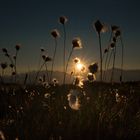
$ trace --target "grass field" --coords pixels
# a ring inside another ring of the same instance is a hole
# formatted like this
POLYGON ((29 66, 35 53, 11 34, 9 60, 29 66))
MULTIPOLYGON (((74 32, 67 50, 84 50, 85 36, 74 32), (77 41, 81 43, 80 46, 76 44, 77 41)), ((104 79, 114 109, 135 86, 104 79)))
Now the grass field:
POLYGON ((67 140, 71 139, 86 140, 113 139, 120 140, 118 139, 126 140, 131 139, 135 140, 140 138, 140 82, 126 83, 121 83, 123 84, 116 83, 113 85, 106 83, 101 83, 95 82, 91 83, 86 81, 82 88, 77 86, 71 85, 50 85, 46 87, 39 85, 30 85, 24 86, 11 84, 7 85, 1 85, 0 88, 0 138, 3 140, 30 140, 34 139, 41 140, 67 140))

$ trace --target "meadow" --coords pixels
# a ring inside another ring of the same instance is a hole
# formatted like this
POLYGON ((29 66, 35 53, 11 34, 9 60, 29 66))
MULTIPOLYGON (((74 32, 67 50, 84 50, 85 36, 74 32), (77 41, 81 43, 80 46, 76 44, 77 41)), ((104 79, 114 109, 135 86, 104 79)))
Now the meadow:
POLYGON ((115 25, 111 26, 111 36, 109 40, 109 45, 107 48, 103 48, 101 41, 101 33, 107 31, 107 27, 98 20, 94 23, 94 27, 97 33, 99 40, 100 60, 91 64, 87 67, 83 64, 79 58, 72 58, 73 50, 82 48, 82 43, 81 39, 77 37, 72 40, 72 47, 68 57, 65 54, 66 46, 66 30, 65 25, 67 21, 67 17, 63 16, 59 18, 60 25, 62 24, 64 33, 63 60, 63 81, 59 82, 55 77, 53 77, 55 61, 55 57, 57 50, 57 41, 59 34, 57 29, 52 30, 51 34, 54 39, 55 44, 53 56, 51 57, 47 55, 44 48, 41 48, 41 58, 42 60, 34 78, 32 82, 28 82, 29 77, 29 73, 25 74, 25 77, 22 83, 18 83, 18 69, 17 60, 21 46, 18 43, 15 47, 15 55, 12 57, 6 48, 2 48, 3 53, 9 63, 1 62, 0 89, 0 140, 29 140, 33 139, 38 140, 93 140, 102 140, 106 139, 119 140, 139 140, 140 136, 140 82, 124 82, 123 71, 123 59, 124 45, 122 39, 120 27, 115 25), (120 40, 122 49, 121 52, 121 65, 120 82, 115 82, 113 78, 114 77, 114 73, 116 57, 116 45, 120 40), (5 69, 11 69, 10 82, 5 81, 5 69), (107 77, 106 71, 107 71, 110 65, 112 69, 110 76, 109 82, 106 81, 107 77), (75 67, 70 73, 68 69, 71 61, 73 61, 75 67), (44 75, 40 75, 40 74, 44 67, 45 70, 44 75), (100 77, 96 81, 96 74, 99 73, 100 77), (66 83, 68 77, 73 82, 66 83), (87 72, 86 79, 82 74, 87 72), (48 69, 48 65, 50 65, 50 69, 48 69), (69 72, 69 77, 66 76, 69 72), (110 63, 112 59, 112 65, 110 63))

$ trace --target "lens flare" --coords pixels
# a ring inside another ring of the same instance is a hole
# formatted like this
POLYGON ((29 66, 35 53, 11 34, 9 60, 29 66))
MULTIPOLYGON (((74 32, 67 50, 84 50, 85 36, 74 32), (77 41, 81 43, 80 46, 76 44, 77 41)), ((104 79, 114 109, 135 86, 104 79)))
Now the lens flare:
POLYGON ((76 68, 80 71, 82 69, 83 65, 84 64, 78 63, 76 66, 76 68))

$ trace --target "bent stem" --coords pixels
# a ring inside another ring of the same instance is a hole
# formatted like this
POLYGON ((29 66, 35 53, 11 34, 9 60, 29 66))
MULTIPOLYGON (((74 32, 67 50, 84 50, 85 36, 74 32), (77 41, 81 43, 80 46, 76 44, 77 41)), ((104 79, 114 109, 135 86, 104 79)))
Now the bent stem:
POLYGON ((47 82, 49 82, 49 77, 47 65, 45 62, 46 71, 47 77, 47 82))
POLYGON ((35 79, 35 83, 36 83, 38 76, 41 70, 45 64, 47 62, 44 62, 41 66, 36 75, 35 79))
POLYGON ((17 76, 17 57, 18 51, 16 49, 15 61, 15 82, 16 84, 17 76))
POLYGON ((66 69, 64 75, 64 82, 66 79, 66 75, 69 63, 71 57, 73 52, 73 48, 72 48, 68 58, 68 60, 66 65, 66 69))
POLYGON ((102 54, 101 41, 101 37, 99 32, 98 36, 99 34, 99 42, 100 54, 100 80, 102 83, 102 54))
POLYGON ((111 83, 113 83, 114 73, 115 62, 116 54, 116 44, 114 49, 113 50, 113 55, 114 53, 113 57, 114 55, 113 59, 113 63, 111 76, 111 81, 110 79, 111 83))
POLYGON ((65 24, 63 24, 64 38, 64 42, 63 55, 63 69, 64 75, 63 84, 65 84, 65 58, 66 44, 66 35, 65 24))
POLYGON ((124 61, 123 63, 124 59, 124 46, 123 42, 122 37, 120 37, 122 48, 122 56, 121 60, 122 58, 121 63, 121 70, 120 81, 122 84, 123 76, 123 65, 124 61))
MULTIPOLYGON (((105 67, 103 75, 103 79, 106 81, 106 76, 107 64, 108 59, 109 55, 109 48, 108 46, 108 50, 105 60, 105 62, 104 69, 105 67)), ((112 36, 112 31, 110 37, 109 41, 110 43, 112 36)))
POLYGON ((51 82, 53 74, 54 62, 56 53, 57 45, 57 41, 55 37, 55 45, 53 57, 52 62, 51 70, 50 79, 51 82))
POLYGON ((2 69, 0 77, 2 85, 3 83, 4 85, 4 69, 2 69))
MULTIPOLYGON (((112 49, 108 60, 107 67, 106 71, 108 71, 111 59, 111 58, 113 54, 113 50, 112 49)), ((107 76, 106 75, 106 77, 107 77, 107 76)))

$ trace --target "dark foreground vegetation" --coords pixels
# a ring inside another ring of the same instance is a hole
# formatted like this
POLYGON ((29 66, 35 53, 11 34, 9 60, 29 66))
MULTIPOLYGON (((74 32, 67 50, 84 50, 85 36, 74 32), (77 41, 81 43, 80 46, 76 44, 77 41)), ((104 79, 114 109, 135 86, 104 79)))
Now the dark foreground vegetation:
POLYGON ((127 139, 138 140, 140 137, 140 82, 125 83, 112 85, 105 83, 100 83, 96 82, 92 83, 86 81, 82 88, 72 85, 47 85, 47 87, 40 85, 28 85, 26 86, 6 84, 0 86, 0 140, 76 140, 101 140, 105 139, 120 140, 129 140, 127 139), (68 95, 71 91, 74 91, 75 99, 73 96, 70 100, 68 95), (75 105, 78 107, 75 108, 71 105, 75 105), (76 103, 78 98, 78 103, 74 104, 76 103))

